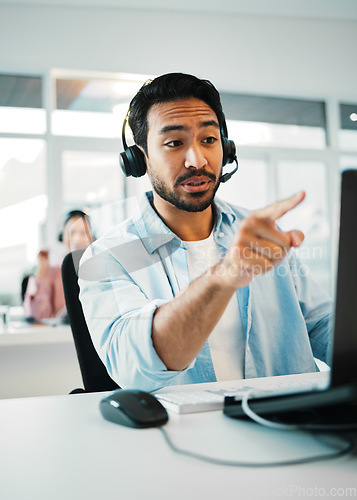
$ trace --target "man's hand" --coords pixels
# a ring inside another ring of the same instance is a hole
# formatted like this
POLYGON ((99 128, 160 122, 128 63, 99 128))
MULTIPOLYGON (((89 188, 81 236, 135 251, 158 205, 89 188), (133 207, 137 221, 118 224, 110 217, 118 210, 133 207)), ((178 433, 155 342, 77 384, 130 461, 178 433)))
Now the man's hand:
POLYGON ((280 264, 292 247, 299 247, 304 239, 304 235, 301 231, 295 230, 284 232, 276 228, 276 220, 295 207, 305 198, 305 192, 300 192, 289 198, 278 201, 264 208, 254 211, 250 216, 243 220, 230 248, 221 263, 212 269, 212 273, 219 275, 227 285, 235 289, 245 286, 257 275, 265 273, 280 264))

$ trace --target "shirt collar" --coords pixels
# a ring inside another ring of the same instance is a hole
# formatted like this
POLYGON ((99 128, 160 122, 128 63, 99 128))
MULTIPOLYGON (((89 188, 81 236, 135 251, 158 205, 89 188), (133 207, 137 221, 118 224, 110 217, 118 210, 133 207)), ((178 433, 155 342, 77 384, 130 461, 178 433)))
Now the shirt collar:
MULTIPOLYGON (((158 248, 174 240, 178 243, 182 242, 164 223, 152 206, 153 196, 152 191, 148 191, 142 198, 140 204, 140 210, 138 216, 134 218, 134 222, 140 237, 146 249, 149 253, 153 253, 158 248)), ((231 224, 236 220, 237 216, 229 204, 218 198, 215 198, 214 203, 216 221, 214 231, 218 231, 226 217, 228 221, 231 224)))
POLYGON ((178 237, 165 225, 152 206, 153 196, 152 191, 148 191, 143 196, 140 203, 140 207, 138 215, 134 220, 135 225, 144 246, 149 253, 153 253, 158 248, 168 243, 176 238, 179 241, 178 237))
POLYGON ((236 213, 229 204, 221 199, 216 197, 214 200, 214 204, 216 213, 216 217, 215 228, 219 228, 222 222, 225 218, 231 224, 233 224, 237 218, 237 214, 236 213))

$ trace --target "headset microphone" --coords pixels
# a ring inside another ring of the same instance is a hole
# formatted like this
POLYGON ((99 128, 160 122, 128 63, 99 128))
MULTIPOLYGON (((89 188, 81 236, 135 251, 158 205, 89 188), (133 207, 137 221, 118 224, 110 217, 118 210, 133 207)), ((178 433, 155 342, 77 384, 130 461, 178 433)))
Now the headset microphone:
POLYGON ((238 159, 236 155, 235 154, 234 160, 236 163, 236 167, 230 172, 221 175, 219 179, 220 183, 224 183, 227 182, 238 169, 239 168, 238 159))

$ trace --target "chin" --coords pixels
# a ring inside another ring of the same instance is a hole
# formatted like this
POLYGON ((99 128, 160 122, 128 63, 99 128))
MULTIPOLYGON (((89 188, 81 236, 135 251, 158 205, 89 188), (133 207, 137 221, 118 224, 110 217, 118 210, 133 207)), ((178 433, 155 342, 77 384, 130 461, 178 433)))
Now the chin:
POLYGON ((213 202, 214 194, 205 192, 207 193, 191 193, 188 197, 184 198, 180 197, 174 197, 174 199, 168 200, 177 208, 184 211, 189 212, 201 212, 207 209, 213 202))
POLYGON ((152 185, 155 192, 164 200, 179 209, 188 212, 202 212, 208 208, 212 204, 214 197, 220 183, 215 184, 214 189, 209 189, 208 191, 191 193, 180 193, 175 190, 169 190, 160 182, 155 181, 155 179, 151 179, 152 185))

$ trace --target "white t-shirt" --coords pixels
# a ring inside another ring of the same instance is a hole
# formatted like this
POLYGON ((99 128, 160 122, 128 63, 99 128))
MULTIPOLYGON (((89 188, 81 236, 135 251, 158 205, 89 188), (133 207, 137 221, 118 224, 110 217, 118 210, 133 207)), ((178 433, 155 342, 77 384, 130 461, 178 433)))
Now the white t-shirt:
MULTIPOLYGON (((245 344, 243 329, 240 316, 237 298, 237 294, 234 294, 227 306, 221 318, 208 338, 213 363, 216 375, 217 381, 240 379, 243 378, 243 371, 245 344)), ((209 237, 204 240, 184 242, 188 251, 188 268, 190 281, 192 281, 201 275, 208 269, 217 263, 222 257, 211 233, 209 237)))

